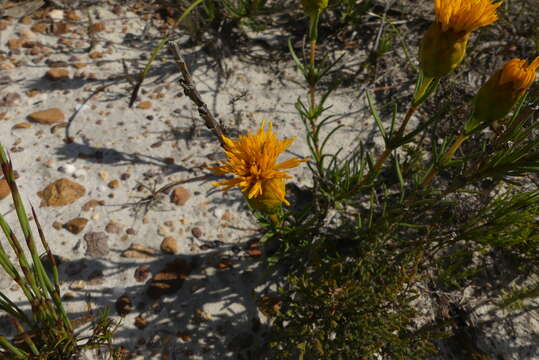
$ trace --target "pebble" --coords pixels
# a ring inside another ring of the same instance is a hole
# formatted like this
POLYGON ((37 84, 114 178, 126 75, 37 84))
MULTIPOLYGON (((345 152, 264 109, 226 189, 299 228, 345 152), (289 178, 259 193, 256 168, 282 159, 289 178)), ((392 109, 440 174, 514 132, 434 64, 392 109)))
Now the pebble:
POLYGON ((0 107, 13 107, 19 105, 21 101, 21 96, 19 93, 11 92, 7 92, 9 93, 5 93, 5 95, 1 96, 0 101, 0 107))
POLYGON ((52 68, 47 71, 45 75, 49 80, 56 81, 65 79, 69 78, 69 72, 67 69, 63 68, 52 68))
POLYGON ((66 164, 59 167, 58 170, 59 171, 68 175, 70 175, 74 174, 76 170, 77 170, 75 166, 71 164, 66 164))
POLYGON ((115 179, 111 181, 107 184, 110 189, 115 189, 119 187, 120 185, 120 181, 117 179, 115 179))
POLYGON ((50 108, 50 109, 39 111, 34 112, 28 115, 28 118, 30 121, 42 124, 50 125, 65 122, 65 115, 60 109, 56 108, 50 108))
POLYGON ((47 28, 46 24, 42 23, 35 23, 31 28, 32 31, 36 33, 45 33, 47 29, 47 28))
POLYGON ((157 230, 158 235, 165 236, 167 236, 171 234, 171 229, 166 226, 162 224, 158 226, 158 232, 157 230))
POLYGON ((134 277, 137 282, 143 282, 149 277, 150 273, 150 266, 146 264, 140 266, 135 269, 134 277))
POLYGON ((59 9, 53 9, 55 10, 51 10, 48 14, 48 16, 50 19, 58 21, 63 19, 64 17, 64 11, 59 9))
POLYGON ((118 298, 115 304, 115 307, 118 314, 123 317, 125 316, 134 309, 134 307, 132 301, 130 297, 126 295, 125 295, 118 298))
POLYGON ((65 225, 64 223, 64 228, 73 234, 78 234, 83 231, 88 222, 88 219, 82 217, 78 217, 68 221, 65 225))
POLYGON ((135 318, 134 322, 134 326, 141 330, 147 327, 148 323, 146 319, 141 315, 139 315, 135 318))
POLYGON ((86 193, 85 187, 67 178, 61 178, 52 183, 42 190, 37 193, 42 200, 40 206, 47 206, 58 207, 68 205, 76 201, 86 193))
POLYGON ((0 200, 1 200, 7 197, 11 192, 6 179, 5 178, 1 178, 3 179, 0 179, 0 200))
POLYGON ((137 258, 141 259, 146 258, 150 258, 155 256, 159 253, 154 249, 149 248, 137 243, 133 243, 129 248, 123 251, 121 256, 123 257, 130 258, 137 258))
POLYGON ((184 259, 178 259, 166 264, 163 270, 155 274, 150 282, 148 289, 148 294, 152 299, 157 299, 165 295, 172 294, 179 290, 183 284, 184 280, 188 277, 192 270, 192 265, 184 259))
POLYGON ((85 255, 91 257, 102 257, 106 256, 109 252, 108 240, 108 236, 103 232, 89 232, 84 235, 84 239, 87 245, 87 249, 85 255))
POLYGON ((98 174, 100 178, 104 181, 108 180, 109 175, 107 171, 99 171, 98 174))
POLYGON ((199 227, 193 227, 191 231, 192 235, 196 238, 198 238, 202 237, 204 233, 203 232, 199 227))
POLYGON ((179 206, 184 206, 191 196, 190 192, 185 188, 181 186, 177 186, 172 190, 171 195, 171 202, 179 206))
POLYGON ((137 108, 145 110, 146 109, 150 109, 152 107, 152 103, 149 101, 141 101, 137 106, 137 108))
POLYGON ((174 237, 165 237, 161 243, 160 248, 162 252, 170 254, 175 254, 178 252, 176 240, 174 237))
POLYGON ((95 208, 95 207, 102 206, 105 204, 103 200, 98 200, 92 199, 85 203, 82 208, 83 211, 88 211, 95 208))
POLYGON ((108 233, 118 234, 121 233, 122 229, 122 226, 116 222, 112 221, 111 221, 106 225, 105 230, 108 233))

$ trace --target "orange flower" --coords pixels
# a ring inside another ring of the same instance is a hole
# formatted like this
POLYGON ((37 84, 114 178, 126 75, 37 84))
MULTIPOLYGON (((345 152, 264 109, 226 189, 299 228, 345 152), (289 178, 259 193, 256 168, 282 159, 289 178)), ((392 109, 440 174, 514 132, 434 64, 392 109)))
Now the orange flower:
POLYGON ((534 81, 536 77, 536 72, 539 67, 539 56, 529 64, 524 60, 516 58, 512 59, 505 64, 503 69, 496 71, 480 89, 475 99, 474 123, 475 127, 482 123, 486 124, 501 119, 507 115, 513 107, 534 81))
POLYGON ((277 159, 281 153, 287 149, 294 140, 294 138, 278 140, 270 122, 269 129, 265 130, 264 121, 256 134, 249 133, 235 141, 223 136, 225 144, 225 153, 227 158, 222 165, 211 169, 216 175, 234 174, 233 178, 214 183, 213 185, 222 187, 225 191, 235 186, 239 187, 251 205, 258 210, 268 213, 275 211, 282 203, 289 204, 285 197, 285 184, 284 180, 291 177, 283 169, 294 168, 304 161, 297 158, 292 158, 277 164, 277 159))
POLYGON ((496 9, 500 6, 502 2, 492 3, 492 0, 435 0, 436 21, 440 24, 443 32, 451 31, 455 33, 469 33, 481 27, 489 25, 497 20, 496 9))
POLYGON ((481 27, 489 25, 497 20, 496 9, 500 6, 501 2, 494 3, 490 0, 434 0, 436 20, 429 28, 422 39, 420 50, 420 64, 424 74, 428 78, 439 78, 446 75, 460 64, 465 56, 468 39, 471 32, 481 27))

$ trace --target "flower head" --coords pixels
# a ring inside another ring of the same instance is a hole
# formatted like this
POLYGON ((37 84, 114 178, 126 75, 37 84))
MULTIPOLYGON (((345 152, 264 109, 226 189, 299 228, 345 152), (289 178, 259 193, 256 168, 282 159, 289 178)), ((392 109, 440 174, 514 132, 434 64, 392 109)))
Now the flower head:
POLYGON ((514 58, 507 62, 501 70, 496 71, 480 89, 475 99, 474 124, 476 126, 481 123, 488 124, 505 117, 534 81, 536 77, 536 72, 539 67, 539 56, 529 64, 525 60, 514 58))
POLYGON ((502 2, 492 3, 492 0, 435 0, 436 21, 441 25, 442 32, 451 31, 458 33, 469 33, 481 27, 489 25, 497 20, 496 10, 502 2))
POLYGON ((268 129, 265 129, 264 121, 256 134, 249 133, 235 141, 223 136, 225 144, 225 153, 227 158, 222 165, 211 169, 217 175, 233 174, 234 178, 212 184, 216 186, 222 186, 225 191, 238 185, 250 204, 257 209, 267 213, 273 211, 282 203, 289 204, 285 197, 285 185, 284 180, 291 177, 283 169, 294 168, 304 161, 297 158, 292 158, 277 164, 277 159, 281 153, 287 149, 294 140, 294 138, 279 140, 273 131, 271 121, 268 129))
POLYGON ((502 2, 492 3, 492 0, 434 0, 436 16, 436 21, 429 27, 422 40, 419 53, 421 69, 427 78, 441 78, 460 65, 465 55, 470 32, 490 24, 497 20, 496 9, 502 2))

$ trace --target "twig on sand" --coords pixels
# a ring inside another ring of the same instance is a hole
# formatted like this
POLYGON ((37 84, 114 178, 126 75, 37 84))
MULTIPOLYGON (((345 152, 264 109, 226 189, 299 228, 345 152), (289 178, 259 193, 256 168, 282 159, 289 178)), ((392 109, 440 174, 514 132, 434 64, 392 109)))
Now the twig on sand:
POLYGON ((186 63, 181 55, 179 45, 173 41, 169 41, 168 46, 174 57, 176 63, 182 75, 179 82, 184 91, 184 94, 190 98, 193 103, 197 106, 197 109, 200 116, 204 121, 206 126, 218 139, 224 149, 225 145, 223 138, 225 131, 223 127, 215 118, 211 113, 205 103, 202 99, 193 82, 193 80, 186 63))

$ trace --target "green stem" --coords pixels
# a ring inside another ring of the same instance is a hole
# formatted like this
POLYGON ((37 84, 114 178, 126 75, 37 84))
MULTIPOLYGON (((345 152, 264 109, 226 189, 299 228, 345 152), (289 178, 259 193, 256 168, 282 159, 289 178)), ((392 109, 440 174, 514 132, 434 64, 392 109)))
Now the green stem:
MULTIPOLYGON (((468 139, 468 136, 461 134, 455 141, 448 151, 444 155, 441 160, 441 165, 445 165, 451 160, 455 153, 460 147, 464 141, 468 139)), ((426 187, 430 185, 436 175, 437 175, 438 171, 434 166, 429 172, 421 184, 422 187, 426 187)))

